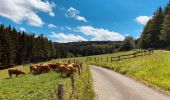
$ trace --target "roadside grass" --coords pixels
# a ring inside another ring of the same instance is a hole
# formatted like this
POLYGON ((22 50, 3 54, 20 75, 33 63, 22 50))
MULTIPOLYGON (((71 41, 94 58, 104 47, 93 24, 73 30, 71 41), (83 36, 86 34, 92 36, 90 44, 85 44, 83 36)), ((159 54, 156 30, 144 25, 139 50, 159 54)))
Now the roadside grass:
MULTIPOLYGON (((148 85, 164 91, 170 92, 170 53, 162 50, 156 50, 152 55, 144 56, 139 57, 130 59, 113 62, 100 61, 94 62, 95 61, 88 62, 91 64, 98 65, 106 68, 111 69, 122 74, 129 76, 135 79, 148 85)), ((114 54, 98 56, 92 56, 95 57, 103 57, 106 61, 106 57, 109 56, 109 57, 112 56, 122 55, 123 54, 133 52, 131 51, 129 52, 122 52, 114 54)))
MULTIPOLYGON (((29 73, 29 63, 28 65, 18 66, 17 68, 22 70, 27 73, 25 74, 27 75, 21 75, 17 77, 14 76, 10 79, 6 68, 6 70, 0 70, 0 100, 56 100, 57 98, 57 87, 58 83, 62 83, 64 86, 64 100, 69 100, 71 96, 71 100, 73 100, 79 98, 78 100, 93 100, 93 93, 91 75, 86 63, 83 65, 83 69, 84 69, 80 76, 78 76, 76 72, 74 76, 75 77, 75 81, 76 91, 73 96, 72 94, 71 79, 68 77, 64 78, 60 77, 59 73, 58 73, 54 71, 50 71, 49 73, 45 73, 40 75, 33 75, 29 73)), ((51 60, 53 61, 45 62, 44 63, 58 62, 57 61, 59 60, 51 60)), ((62 60, 66 60, 68 59, 64 59, 62 60)), ((77 60, 79 59, 78 57, 77 60)))

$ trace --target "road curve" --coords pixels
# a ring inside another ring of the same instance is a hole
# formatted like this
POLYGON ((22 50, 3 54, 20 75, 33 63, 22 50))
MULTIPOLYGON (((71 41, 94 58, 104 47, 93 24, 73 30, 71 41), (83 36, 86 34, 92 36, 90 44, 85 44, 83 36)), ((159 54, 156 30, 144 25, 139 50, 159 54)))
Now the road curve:
POLYGON ((91 65, 89 65, 93 78, 94 92, 95 90, 96 96, 95 100, 170 100, 170 96, 167 96, 163 94, 138 82, 128 77, 122 75, 110 70, 104 68, 98 67, 91 65))

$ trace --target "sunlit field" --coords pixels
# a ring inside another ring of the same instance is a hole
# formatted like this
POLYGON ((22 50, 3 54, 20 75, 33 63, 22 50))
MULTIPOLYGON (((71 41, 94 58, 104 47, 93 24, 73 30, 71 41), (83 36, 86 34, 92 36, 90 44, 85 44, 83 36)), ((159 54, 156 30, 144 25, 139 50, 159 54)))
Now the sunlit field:
POLYGON ((113 56, 123 55, 128 53, 132 53, 134 51, 126 52, 122 52, 114 54, 98 56, 94 56, 100 58, 102 57, 104 61, 100 61, 94 62, 96 61, 91 61, 88 63, 98 65, 106 68, 111 69, 122 74, 129 76, 133 78, 146 84, 147 85, 160 89, 167 90, 165 91, 170 91, 170 58, 170 52, 161 50, 157 50, 151 55, 143 56, 126 60, 124 60, 113 62, 106 62, 106 57, 113 56))
MULTIPOLYGON (((32 75, 29 71, 29 65, 19 66, 18 65, 17 69, 21 69, 22 71, 26 72, 26 75, 19 75, 18 77, 12 76, 14 77, 10 78, 9 77, 7 70, 1 70, 0 73, 0 100, 56 100, 57 96, 57 87, 58 83, 62 83, 64 86, 64 99, 66 100, 70 99, 79 98, 79 100, 92 100, 93 96, 93 93, 91 81, 91 75, 88 68, 86 64, 84 64, 83 67, 83 71, 79 77, 77 73, 76 72, 74 76, 75 80, 75 88, 76 86, 75 92, 76 93, 72 94, 71 80, 70 77, 61 77, 58 72, 52 71, 51 71, 48 73, 37 75, 32 75)), ((56 59, 51 62, 55 63, 56 59)), ((50 62, 43 62, 46 63, 52 63, 50 62)))

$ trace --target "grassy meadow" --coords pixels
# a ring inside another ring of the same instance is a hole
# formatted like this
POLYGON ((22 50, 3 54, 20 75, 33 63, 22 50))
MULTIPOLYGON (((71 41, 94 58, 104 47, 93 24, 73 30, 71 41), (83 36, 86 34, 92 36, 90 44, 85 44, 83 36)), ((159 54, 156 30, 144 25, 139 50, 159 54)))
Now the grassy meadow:
MULTIPOLYGON (((56 100, 57 96, 57 87, 58 83, 63 83, 64 87, 64 100, 69 100, 71 97, 71 100, 77 99, 80 100, 91 100, 93 99, 93 95, 91 75, 89 70, 86 64, 83 65, 83 70, 80 76, 79 77, 77 73, 76 72, 74 76, 75 80, 75 88, 76 86, 75 92, 72 96, 71 78, 69 77, 64 78, 60 77, 59 73, 55 72, 56 71, 51 71, 48 73, 43 74, 39 75, 33 75, 29 73, 29 65, 19 66, 16 68, 22 70, 27 73, 25 74, 27 75, 21 75, 17 77, 13 76, 10 80, 7 70, 1 70, 0 73, 0 100, 56 100)), ((58 60, 54 60, 50 62, 46 62, 44 63, 49 63, 57 61, 58 60)), ((66 59, 61 59, 64 60, 66 59)))
MULTIPOLYGON (((133 52, 134 51, 125 52, 121 52, 113 54, 106 55, 102 55, 96 56, 95 57, 99 58, 103 58, 103 59, 102 63, 101 61, 94 62, 96 61, 91 61, 88 63, 101 66, 115 71, 120 73, 131 77, 141 82, 145 83, 145 84, 167 92, 170 92, 170 52, 161 50, 157 50, 151 55, 143 56, 135 58, 113 62, 108 62, 106 61, 106 57, 114 57, 120 55, 129 54, 133 52)), ((92 56, 91 56, 92 58, 94 57, 92 56)))
MULTIPOLYGON (((9 79, 9 74, 8 76, 7 70, 1 70, 0 73, 0 100, 52 100, 56 99, 57 89, 57 84, 59 83, 63 83, 64 87, 64 100, 69 100, 71 97, 71 100, 92 100, 94 96, 93 90, 91 74, 88 67, 88 64, 92 64, 101 66, 115 71, 139 81, 145 83, 145 84, 164 91, 170 92, 170 52, 161 50, 155 50, 153 54, 124 60, 111 62, 110 56, 111 57, 115 57, 120 55, 129 54, 133 53, 135 51, 121 52, 111 54, 92 56, 88 56, 93 59, 92 61, 88 61, 87 64, 85 61, 87 57, 72 58, 64 59, 58 59, 61 61, 66 61, 71 60, 73 63, 74 59, 77 60, 84 62, 83 67, 83 71, 79 77, 76 72, 74 76, 76 80, 75 82, 76 90, 75 88, 75 92, 72 96, 71 80, 69 77, 65 78, 60 77, 60 75, 54 71, 47 73, 39 75, 33 75, 29 73, 29 65, 18 66, 17 68, 22 70, 26 72, 28 74, 24 75, 21 75, 17 77, 13 76, 13 78, 9 79), (94 61, 94 58, 102 58, 102 60, 103 61, 99 60, 94 61), (109 58, 107 62, 107 57, 109 58)), ((54 60, 47 62, 42 62, 45 63, 54 63, 58 61, 59 60, 54 60)))

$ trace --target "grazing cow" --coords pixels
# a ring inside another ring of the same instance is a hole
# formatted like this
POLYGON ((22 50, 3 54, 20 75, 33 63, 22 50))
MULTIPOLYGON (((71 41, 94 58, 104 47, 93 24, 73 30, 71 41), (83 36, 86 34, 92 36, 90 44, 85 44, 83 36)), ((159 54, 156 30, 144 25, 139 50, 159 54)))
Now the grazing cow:
POLYGON ((30 67, 30 72, 34 74, 38 74, 45 73, 50 71, 50 67, 47 65, 33 65, 31 66, 30 67))
POLYGON ((59 70, 59 71, 61 74, 61 76, 64 74, 68 76, 70 72, 70 70, 71 69, 67 68, 68 67, 64 65, 60 65, 59 70))
POLYGON ((50 67, 47 65, 39 65, 41 66, 37 66, 39 70, 40 73, 46 73, 50 71, 50 67))
POLYGON ((67 64, 61 65, 59 67, 59 71, 61 74, 62 77, 64 73, 66 76, 70 76, 72 74, 77 71, 76 68, 73 67, 72 64, 66 65, 67 64))
POLYGON ((15 68, 10 68, 9 70, 8 68, 8 73, 11 78, 13 73, 14 74, 16 75, 17 78, 17 76, 22 74, 25 75, 25 72, 22 71, 15 68))
POLYGON ((68 66, 66 67, 70 69, 70 74, 72 74, 77 71, 75 67, 74 68, 72 64, 68 64, 70 65, 66 65, 68 66))
POLYGON ((59 68, 59 64, 48 64, 50 68, 50 69, 54 70, 58 70, 59 68))
POLYGON ((73 63, 69 64, 72 65, 74 68, 78 68, 80 66, 77 64, 73 63))
POLYGON ((30 68, 30 73, 37 74, 39 73, 39 70, 37 66, 39 65, 31 65, 30 68))

